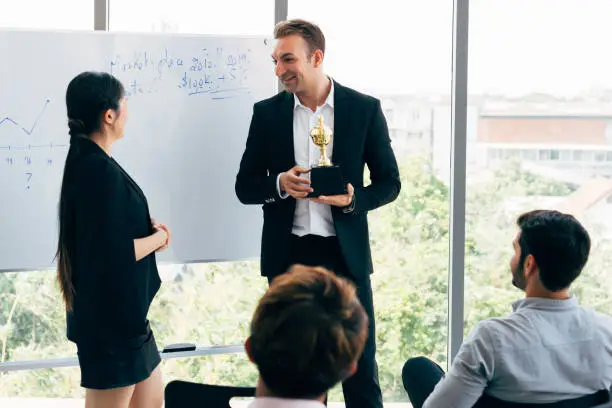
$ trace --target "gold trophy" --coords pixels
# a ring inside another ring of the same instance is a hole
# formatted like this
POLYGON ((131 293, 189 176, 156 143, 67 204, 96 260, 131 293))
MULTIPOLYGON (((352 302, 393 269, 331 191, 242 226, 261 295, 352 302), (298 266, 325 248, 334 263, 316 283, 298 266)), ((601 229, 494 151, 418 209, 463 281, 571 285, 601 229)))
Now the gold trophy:
POLYGON ((327 196, 334 195, 347 194, 347 186, 343 179, 340 167, 332 164, 331 160, 327 156, 327 146, 332 140, 333 134, 330 128, 324 124, 323 116, 318 114, 318 125, 311 129, 310 134, 312 141, 320 149, 320 157, 318 163, 311 168, 311 187, 314 191, 309 194, 309 197, 317 197, 321 195, 327 196))
POLYGON ((331 141, 333 133, 330 128, 323 123, 324 121, 322 115, 318 115, 318 125, 310 130, 310 135, 315 145, 319 147, 321 155, 318 163, 318 167, 327 167, 332 165, 330 160, 327 156, 327 146, 331 141))

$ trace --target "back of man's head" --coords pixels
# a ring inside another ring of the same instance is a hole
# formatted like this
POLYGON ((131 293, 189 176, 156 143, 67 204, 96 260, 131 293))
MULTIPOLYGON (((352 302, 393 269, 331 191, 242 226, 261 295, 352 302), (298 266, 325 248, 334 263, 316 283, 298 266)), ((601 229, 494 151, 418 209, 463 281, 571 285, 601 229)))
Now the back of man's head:
POLYGON ((539 270, 540 281, 547 290, 554 292, 567 289, 580 274, 588 259, 591 243, 588 233, 578 220, 571 215, 551 210, 535 210, 522 214, 516 221, 521 231, 518 241, 521 251, 520 266, 528 255, 532 255, 539 270))
POLYGON ((297 265, 288 272, 276 278, 258 304, 251 325, 251 333, 247 345, 247 352, 258 368, 261 378, 268 392, 279 398, 317 399, 336 384, 352 375, 355 370, 357 361, 363 350, 366 341, 368 320, 364 310, 357 297, 354 286, 344 279, 338 277, 324 269, 297 265))

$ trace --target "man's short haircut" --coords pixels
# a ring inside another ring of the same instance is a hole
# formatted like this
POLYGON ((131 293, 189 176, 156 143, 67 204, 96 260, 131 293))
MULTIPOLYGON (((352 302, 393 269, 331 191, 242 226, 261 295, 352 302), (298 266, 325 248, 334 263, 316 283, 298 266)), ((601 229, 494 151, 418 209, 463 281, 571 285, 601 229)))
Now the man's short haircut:
POLYGON ((518 242, 521 250, 520 265, 522 266, 526 257, 531 254, 534 258, 540 272, 540 281, 545 288, 551 291, 558 291, 568 288, 571 284, 580 274, 588 259, 591 245, 589 234, 577 219, 571 215, 552 210, 535 210, 520 215, 516 221, 521 231, 518 242))
POLYGON ((282 398, 316 398, 350 375, 352 364, 357 361, 363 350, 367 336, 368 318, 357 297, 355 287, 348 281, 322 268, 296 265, 286 273, 274 279, 257 306, 251 325, 250 341, 251 355, 267 388, 275 395, 282 398))

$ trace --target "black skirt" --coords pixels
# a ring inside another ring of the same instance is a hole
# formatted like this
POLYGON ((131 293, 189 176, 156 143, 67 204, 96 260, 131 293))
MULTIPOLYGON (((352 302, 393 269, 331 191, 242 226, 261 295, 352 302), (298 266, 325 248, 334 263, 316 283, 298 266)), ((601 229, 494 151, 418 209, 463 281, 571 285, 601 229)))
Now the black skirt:
POLYGON ((152 332, 147 322, 147 334, 137 337, 119 341, 115 341, 111 344, 77 344, 77 351, 81 373, 81 387, 100 390, 131 386, 149 378, 151 374, 161 361, 160 355, 152 332))

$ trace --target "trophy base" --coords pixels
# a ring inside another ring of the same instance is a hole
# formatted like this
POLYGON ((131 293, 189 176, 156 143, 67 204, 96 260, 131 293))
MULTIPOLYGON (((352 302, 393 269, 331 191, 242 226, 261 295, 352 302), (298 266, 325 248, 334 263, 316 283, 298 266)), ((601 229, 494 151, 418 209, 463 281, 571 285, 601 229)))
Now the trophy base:
POLYGON ((312 168, 310 174, 311 188, 313 188, 313 192, 309 193, 308 197, 312 197, 338 195, 348 194, 347 185, 343 178, 340 166, 321 166, 312 168))

